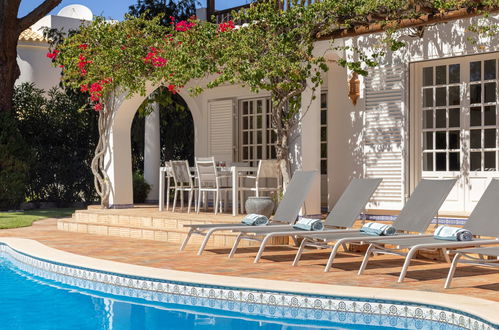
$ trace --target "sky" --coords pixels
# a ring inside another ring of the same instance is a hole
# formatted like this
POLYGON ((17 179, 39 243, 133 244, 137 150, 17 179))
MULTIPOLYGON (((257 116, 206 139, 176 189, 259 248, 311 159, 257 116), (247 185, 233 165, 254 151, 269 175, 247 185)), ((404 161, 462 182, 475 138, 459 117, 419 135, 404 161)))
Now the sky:
MULTIPOLYGON (((59 10, 68 5, 75 4, 81 4, 91 9, 94 15, 101 15, 105 17, 120 20, 124 17, 124 14, 128 12, 128 7, 131 5, 136 4, 137 0, 63 0, 60 5, 55 8, 50 14, 56 15, 59 10)), ((42 2, 42 0, 22 0, 19 13, 19 17, 24 16, 42 2)), ((216 5, 217 9, 224 9, 241 5, 248 3, 248 0, 216 0, 216 5)), ((199 7, 206 7, 206 0, 200 0, 201 6, 199 7)))

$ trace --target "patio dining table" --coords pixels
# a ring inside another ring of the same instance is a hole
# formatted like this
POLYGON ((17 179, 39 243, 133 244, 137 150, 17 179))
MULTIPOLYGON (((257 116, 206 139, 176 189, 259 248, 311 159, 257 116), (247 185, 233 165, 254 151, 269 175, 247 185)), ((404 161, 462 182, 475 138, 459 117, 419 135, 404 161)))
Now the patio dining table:
MULTIPOLYGON (((228 167, 217 167, 218 171, 222 173, 226 172, 230 172, 232 180, 232 215, 237 217, 238 213, 238 207, 239 203, 238 199, 239 181, 239 175, 242 173, 256 173, 258 167, 244 166, 230 166, 228 167)), ((159 210, 162 211, 164 210, 165 191, 165 180, 168 174, 166 167, 160 167, 159 174, 159 210)), ((191 172, 195 173, 196 169, 195 167, 190 167, 191 172)), ((168 184, 167 188, 170 189, 169 184, 168 184)))

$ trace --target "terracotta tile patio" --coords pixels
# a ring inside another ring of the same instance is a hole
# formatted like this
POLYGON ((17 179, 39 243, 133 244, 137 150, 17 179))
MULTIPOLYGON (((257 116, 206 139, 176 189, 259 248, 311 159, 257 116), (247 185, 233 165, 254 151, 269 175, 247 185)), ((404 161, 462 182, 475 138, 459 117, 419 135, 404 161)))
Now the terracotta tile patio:
POLYGON ((499 301, 499 270, 473 266, 463 266, 458 268, 452 289, 444 290, 443 285, 449 268, 448 264, 421 259, 414 260, 404 283, 400 284, 396 282, 403 258, 392 256, 380 256, 373 258, 365 275, 356 275, 361 260, 357 253, 342 253, 335 262, 336 267, 330 273, 324 273, 323 269, 328 254, 312 251, 305 254, 299 267, 290 267, 296 250, 289 247, 271 247, 260 264, 253 264, 253 259, 257 248, 241 248, 234 259, 227 259, 228 249, 208 249, 201 258, 195 254, 196 243, 192 245, 183 252, 178 252, 178 244, 116 237, 106 237, 87 234, 57 231, 55 218, 36 222, 32 227, 4 230, 0 230, 0 236, 20 237, 33 239, 51 247, 69 252, 93 257, 146 266, 223 275, 335 284, 389 288, 397 288, 467 295, 495 301, 499 301))

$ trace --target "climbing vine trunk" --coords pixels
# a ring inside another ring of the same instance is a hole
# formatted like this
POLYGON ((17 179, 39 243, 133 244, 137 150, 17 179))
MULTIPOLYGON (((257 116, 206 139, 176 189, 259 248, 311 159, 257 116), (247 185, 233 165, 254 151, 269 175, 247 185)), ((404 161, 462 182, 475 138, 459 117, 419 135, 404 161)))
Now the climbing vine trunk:
POLYGON ((109 147, 109 135, 112 117, 112 106, 110 102, 105 102, 104 109, 99 112, 98 125, 99 138, 94 157, 91 163, 91 170, 94 176, 94 185, 97 193, 101 200, 101 208, 109 208, 110 185, 110 181, 105 168, 105 163, 104 163, 106 151, 109 147))

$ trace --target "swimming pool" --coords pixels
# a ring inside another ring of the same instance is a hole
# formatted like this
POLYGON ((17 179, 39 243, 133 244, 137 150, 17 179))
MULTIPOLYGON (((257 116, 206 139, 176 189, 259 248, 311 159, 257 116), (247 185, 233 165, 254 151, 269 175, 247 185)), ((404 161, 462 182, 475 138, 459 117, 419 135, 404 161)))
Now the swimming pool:
POLYGON ((62 264, 24 254, 0 243, 0 328, 73 329, 188 329, 195 328, 218 329, 339 329, 459 329, 466 328, 493 329, 495 325, 465 313, 430 305, 418 306, 392 301, 330 296, 315 296, 285 292, 251 290, 220 286, 211 286, 130 276, 62 264))

